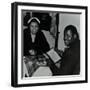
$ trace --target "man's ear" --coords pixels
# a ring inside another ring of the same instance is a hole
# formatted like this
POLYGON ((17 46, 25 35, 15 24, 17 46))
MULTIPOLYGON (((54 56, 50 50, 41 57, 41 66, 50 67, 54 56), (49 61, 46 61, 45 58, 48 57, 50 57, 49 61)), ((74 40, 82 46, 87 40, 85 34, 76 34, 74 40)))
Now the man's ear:
POLYGON ((76 33, 75 35, 74 33, 74 39, 78 38, 77 37, 76 33))

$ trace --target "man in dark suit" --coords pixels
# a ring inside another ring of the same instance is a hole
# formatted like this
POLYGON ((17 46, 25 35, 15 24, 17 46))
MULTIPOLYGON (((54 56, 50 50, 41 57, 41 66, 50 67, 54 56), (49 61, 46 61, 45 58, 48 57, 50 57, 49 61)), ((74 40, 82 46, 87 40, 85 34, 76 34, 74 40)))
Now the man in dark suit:
MULTIPOLYGON (((62 57, 60 65, 60 68, 57 67, 52 60, 47 61, 50 68, 54 76, 55 75, 76 75, 80 74, 80 42, 76 27, 72 25, 70 25, 66 27, 64 31, 64 42, 67 47, 62 55, 61 54, 62 57)), ((58 51, 56 52, 60 54, 58 51)))

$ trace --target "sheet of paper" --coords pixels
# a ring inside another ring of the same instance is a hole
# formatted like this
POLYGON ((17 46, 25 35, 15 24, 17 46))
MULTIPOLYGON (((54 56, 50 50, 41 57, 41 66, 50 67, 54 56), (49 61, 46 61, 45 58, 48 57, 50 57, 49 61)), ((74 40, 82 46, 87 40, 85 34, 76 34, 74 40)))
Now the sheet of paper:
POLYGON ((47 53, 54 62, 55 63, 61 59, 61 58, 54 49, 51 49, 51 50, 47 52, 47 53))

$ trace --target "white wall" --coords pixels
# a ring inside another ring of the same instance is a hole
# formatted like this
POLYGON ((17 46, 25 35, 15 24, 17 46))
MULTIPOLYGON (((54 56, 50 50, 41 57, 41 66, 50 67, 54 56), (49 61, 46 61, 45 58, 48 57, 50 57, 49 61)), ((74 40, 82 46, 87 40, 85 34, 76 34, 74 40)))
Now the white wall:
POLYGON ((73 25, 77 28, 78 34, 80 30, 80 14, 64 13, 60 13, 59 16, 59 33, 60 31, 58 42, 58 48, 62 50, 64 50, 65 46, 63 39, 64 35, 63 37, 64 33, 64 30, 66 26, 71 25, 73 25))
MULTIPOLYGON (((1 0, 0 5, 0 90, 14 90, 17 88, 12 88, 10 85, 11 77, 11 2, 18 1, 18 0, 1 0)), ((71 90, 90 90, 89 87, 90 89, 90 77, 89 79, 89 83, 87 84, 75 84, 63 85, 47 86, 30 87, 24 88, 18 88, 20 90, 26 90, 24 89, 31 90, 68 90, 66 89, 71 90)), ((77 5, 87 5, 89 8, 90 10, 90 0, 19 0, 20 1, 29 2, 46 3, 61 4, 77 5)), ((90 76, 90 71, 89 69, 89 75, 87 76, 90 76)), ((90 60, 87 62, 90 64, 90 60)), ((90 65, 87 67, 90 69, 90 65)), ((90 31, 89 29, 88 33, 90 33, 90 31)), ((89 14, 88 16, 90 16, 90 11, 89 14)), ((90 20, 90 17, 87 19, 90 20)), ((90 41, 89 44, 88 46, 90 46, 90 41)), ((90 47, 87 49, 90 50, 90 47)), ((90 39, 90 34, 89 37, 90 39)), ((90 26, 89 28, 90 30, 90 26)), ((90 59, 90 57, 88 58, 90 59)))

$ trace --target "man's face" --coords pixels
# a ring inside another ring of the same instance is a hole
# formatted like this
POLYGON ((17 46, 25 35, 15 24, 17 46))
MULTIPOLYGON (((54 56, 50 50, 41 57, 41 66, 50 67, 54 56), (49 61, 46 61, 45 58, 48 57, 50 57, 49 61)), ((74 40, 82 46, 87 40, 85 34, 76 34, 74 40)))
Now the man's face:
POLYGON ((73 42, 74 38, 72 34, 71 30, 67 30, 64 35, 64 42, 66 46, 68 46, 73 42))
POLYGON ((35 22, 31 22, 30 27, 30 29, 32 34, 36 34, 38 31, 39 27, 37 23, 35 22))

